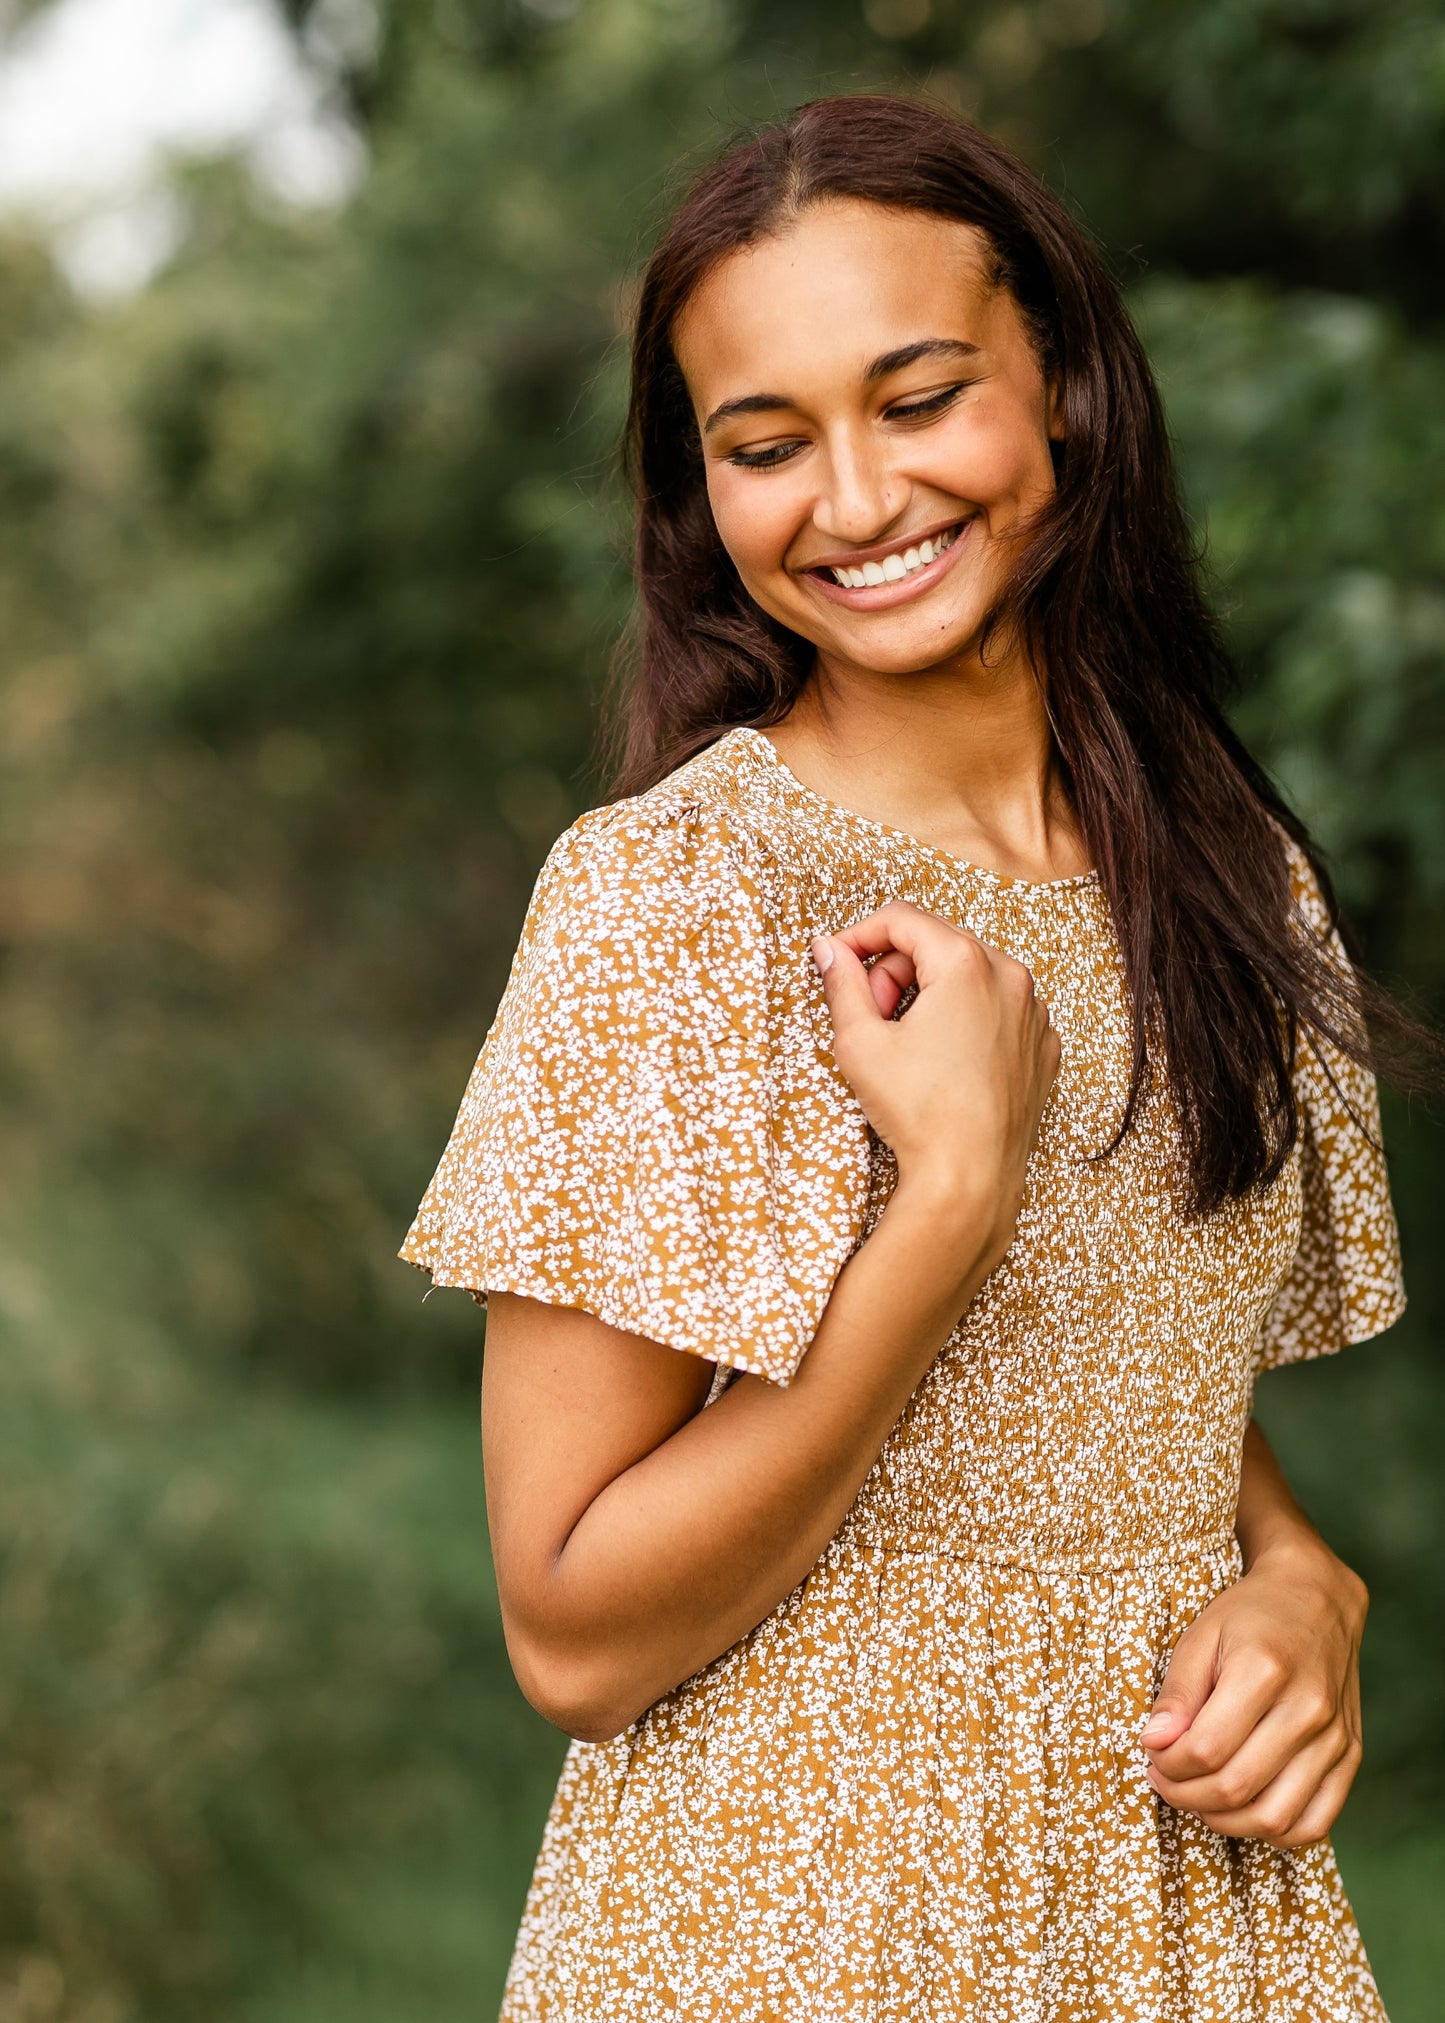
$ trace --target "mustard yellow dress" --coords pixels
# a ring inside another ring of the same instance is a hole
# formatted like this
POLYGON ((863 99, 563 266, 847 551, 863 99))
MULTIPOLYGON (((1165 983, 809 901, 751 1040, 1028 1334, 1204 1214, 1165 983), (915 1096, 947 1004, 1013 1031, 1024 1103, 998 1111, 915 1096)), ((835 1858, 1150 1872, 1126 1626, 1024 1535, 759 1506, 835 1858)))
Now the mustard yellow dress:
MULTIPOLYGON (((570 1746, 547 1823, 505 1990, 502 2023, 1381 2023, 1383 2012, 1328 1841, 1290 1852, 1218 1834, 1153 1795, 1137 1739, 1175 1639, 1241 1568, 1232 1526, 1255 1372, 1374 1336, 1404 1303, 1372 1078, 1327 1050, 1300 1050, 1303 1139, 1278 1182, 1198 1225, 1183 1218, 1173 1114, 1157 1078, 1121 1150, 1099 1162, 1127 1091, 1131 1030, 1110 911, 1094 874, 1031 884, 974 867, 805 789, 761 732, 738 726, 643 795, 586 813, 557 841, 540 875, 503 1000, 402 1254, 443 1284, 570 1305, 717 1365, 710 1400, 741 1370, 787 1385, 807 1351, 837 1272, 882 1212, 897 1170, 832 1061, 828 1015, 808 944, 898 896, 960 923, 1031 966, 1063 1045, 1014 1240, 919 1387, 815 1568, 765 1620, 608 1743, 570 1746)), ((1316 886, 1291 844, 1300 930, 1329 932, 1316 886)))

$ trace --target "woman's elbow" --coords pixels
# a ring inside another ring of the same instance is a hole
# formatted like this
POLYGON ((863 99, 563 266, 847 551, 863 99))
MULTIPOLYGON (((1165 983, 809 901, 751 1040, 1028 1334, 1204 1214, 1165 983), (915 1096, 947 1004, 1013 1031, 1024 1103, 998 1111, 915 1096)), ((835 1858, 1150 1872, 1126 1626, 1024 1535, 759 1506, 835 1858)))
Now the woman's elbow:
POLYGON ((618 1739, 640 1717, 584 1708, 573 1710, 565 1708, 543 1716, 575 1741, 599 1745, 618 1739))
POLYGON ((617 1678, 611 1666, 538 1647, 524 1639, 508 1639, 509 1653, 518 1685, 530 1705, 548 1722, 576 1741, 597 1744, 613 1741, 637 1721, 646 1710, 624 1680, 617 1678))

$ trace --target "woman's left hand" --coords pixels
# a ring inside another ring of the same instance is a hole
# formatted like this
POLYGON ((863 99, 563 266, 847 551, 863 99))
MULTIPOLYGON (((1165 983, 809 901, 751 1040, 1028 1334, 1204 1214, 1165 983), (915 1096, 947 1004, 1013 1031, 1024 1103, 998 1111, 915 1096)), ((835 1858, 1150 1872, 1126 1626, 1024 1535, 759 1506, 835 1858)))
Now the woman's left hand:
POLYGON ((1279 1850, 1305 1845, 1326 1835, 1342 1807, 1362 1754, 1358 1659, 1368 1600, 1364 1584, 1306 1523, 1256 1556, 1238 1581, 1210 1602, 1179 1639, 1143 1736, 1152 1787, 1169 1805, 1193 1812, 1220 1834, 1261 1839, 1279 1850))

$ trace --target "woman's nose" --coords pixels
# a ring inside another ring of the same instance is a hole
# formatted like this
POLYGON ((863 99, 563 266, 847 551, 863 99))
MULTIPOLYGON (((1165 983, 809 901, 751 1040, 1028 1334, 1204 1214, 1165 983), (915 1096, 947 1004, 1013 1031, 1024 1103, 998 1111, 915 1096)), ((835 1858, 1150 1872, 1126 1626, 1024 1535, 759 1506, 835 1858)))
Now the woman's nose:
POLYGON ((814 504, 814 525, 827 537, 859 545, 878 539, 898 517, 907 499, 907 486, 891 468, 887 456, 845 436, 830 442, 823 466, 824 483, 814 504))

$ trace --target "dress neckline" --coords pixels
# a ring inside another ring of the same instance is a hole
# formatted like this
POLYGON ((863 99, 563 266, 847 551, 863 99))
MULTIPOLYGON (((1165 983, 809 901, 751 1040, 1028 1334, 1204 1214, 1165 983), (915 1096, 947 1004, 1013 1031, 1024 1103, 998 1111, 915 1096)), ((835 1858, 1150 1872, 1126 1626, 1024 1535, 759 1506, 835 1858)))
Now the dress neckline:
POLYGON ((1100 884, 1098 869, 1049 880, 1032 880, 1015 877, 964 859, 905 830, 873 819, 806 786, 786 763, 770 738, 752 725, 735 725, 725 737, 743 740, 772 768, 797 799, 870 835, 892 843, 901 844, 964 875, 983 880, 997 888, 1035 894, 1095 887, 1100 884))

